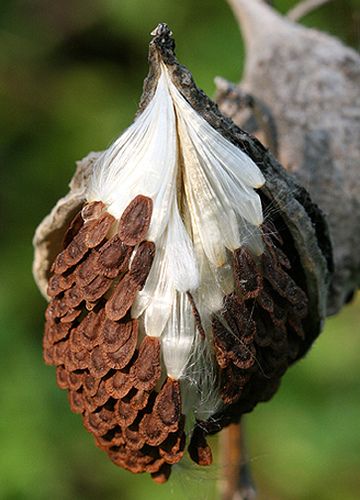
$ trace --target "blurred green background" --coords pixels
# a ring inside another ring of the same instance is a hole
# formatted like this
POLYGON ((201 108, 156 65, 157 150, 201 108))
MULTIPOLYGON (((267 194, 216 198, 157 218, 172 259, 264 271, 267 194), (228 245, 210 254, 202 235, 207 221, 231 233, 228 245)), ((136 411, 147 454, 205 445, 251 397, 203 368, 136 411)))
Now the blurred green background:
MULTIPOLYGON (((31 240, 35 227, 65 191, 74 169, 74 162, 91 151, 104 149, 132 120, 147 70, 147 46, 150 32, 160 20, 169 23, 177 39, 177 55, 191 69, 198 84, 211 95, 214 91, 213 78, 218 74, 236 82, 240 78, 243 59, 242 41, 235 21, 225 1, 217 0, 91 0, 0 0, 0 107, 1 111, 0 158, 0 330, 1 353, 0 374, 0 500, 101 500, 217 498, 215 484, 222 471, 218 464, 206 473, 185 464, 176 470, 166 486, 155 486, 148 477, 134 476, 113 466, 104 454, 94 446, 92 438, 84 429, 79 416, 71 414, 65 393, 56 387, 54 369, 45 366, 42 361, 41 342, 45 303, 34 285, 31 274, 32 249, 31 240)), ((289 371, 278 394, 272 402, 258 407, 247 419, 251 460, 261 499, 290 499, 347 500, 360 498, 360 357, 360 299, 329 320, 323 334, 305 360, 289 371)), ((360 5, 357 0, 337 0, 306 17, 303 22, 334 34, 359 50, 360 5)), ((297 2, 277 0, 274 4, 282 13, 297 2)))

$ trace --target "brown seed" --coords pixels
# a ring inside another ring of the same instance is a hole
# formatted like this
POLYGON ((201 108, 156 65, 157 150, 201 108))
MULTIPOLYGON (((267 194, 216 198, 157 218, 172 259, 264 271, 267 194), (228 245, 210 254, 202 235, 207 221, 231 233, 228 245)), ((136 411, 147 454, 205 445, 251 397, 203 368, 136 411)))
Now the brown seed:
POLYGON ((134 328, 136 328, 133 321, 129 321, 125 323, 121 323, 105 318, 100 331, 100 342, 104 351, 113 352, 117 350, 125 344, 128 340, 134 328))
POLYGON ((77 336, 79 335, 82 339, 79 343, 83 344, 85 348, 90 349, 97 345, 99 342, 99 336, 101 328, 102 321, 104 321, 104 311, 102 310, 98 313, 92 311, 87 314, 76 329, 77 330, 76 335, 77 336))
POLYGON ((64 360, 65 368, 70 371, 81 370, 88 368, 90 360, 89 359, 89 352, 85 349, 77 351, 72 351, 68 348, 65 355, 64 360))
POLYGON ((75 413, 81 414, 84 410, 84 399, 82 393, 78 391, 74 391, 70 390, 68 394, 71 410, 75 413))
POLYGON ((55 274, 49 280, 48 284, 47 293, 49 297, 54 297, 69 288, 72 284, 72 280, 65 277, 61 275, 55 274))
POLYGON ((64 364, 65 360, 68 350, 68 342, 66 341, 63 341, 59 342, 54 345, 53 354, 53 364, 57 365, 61 365, 64 364))
POLYGON ((82 219, 86 222, 91 220, 98 219, 103 211, 105 210, 105 205, 103 202, 99 201, 94 201, 89 203, 88 203, 82 208, 81 213, 82 219))
POLYGON ((175 426, 177 429, 181 413, 181 403, 180 386, 179 382, 168 377, 161 389, 156 399, 154 406, 154 413, 159 417, 162 424, 170 428, 175 426))
POLYGON ((77 285, 78 284, 81 288, 87 285, 97 277, 98 273, 99 272, 95 269, 95 265, 98 257, 98 253, 93 250, 88 256, 84 262, 83 262, 77 267, 75 272, 77 285))
POLYGON ((149 397, 150 393, 146 391, 138 390, 135 395, 131 398, 130 403, 131 406, 138 411, 144 409, 149 401, 149 397))
POLYGON ((126 245, 121 241, 119 236, 115 235, 106 243, 99 250, 94 268, 97 272, 109 278, 114 278, 122 272, 126 272, 128 265, 133 248, 126 245))
POLYGON ((58 322, 54 321, 47 321, 45 327, 45 336, 48 342, 52 344, 61 340, 65 339, 70 331, 71 325, 67 323, 58 322))
POLYGON ((85 243, 85 235, 83 232, 84 226, 69 244, 63 252, 62 251, 64 262, 68 268, 72 267, 80 261, 88 251, 88 249, 85 243))
POLYGON ((171 473, 171 466, 167 464, 163 464, 159 470, 158 471, 151 474, 153 481, 159 484, 164 484, 168 480, 171 473))
POLYGON ((46 320, 51 322, 55 320, 56 318, 60 318, 63 316, 65 316, 68 311, 69 307, 66 302, 64 298, 54 298, 56 299, 52 299, 47 308, 45 312, 45 316, 46 320))
POLYGON ((153 389, 160 378, 161 374, 160 357, 160 341, 158 338, 154 337, 145 336, 140 346, 138 357, 131 371, 133 377, 134 387, 140 390, 149 391, 153 389))
POLYGON ((81 230, 81 233, 83 233, 85 243, 88 248, 94 248, 100 244, 105 238, 115 220, 113 216, 107 212, 103 212, 96 220, 93 220, 85 224, 81 230))
POLYGON ((121 370, 117 370, 114 375, 105 381, 106 389, 109 395, 115 399, 120 399, 124 397, 129 393, 133 386, 132 380, 128 372, 121 370))
POLYGON ((72 309, 80 305, 83 300, 84 300, 84 296, 83 292, 80 288, 80 287, 75 284, 69 289, 65 292, 63 301, 64 300, 69 309, 72 309))
POLYGON ((244 247, 241 248, 234 251, 234 273, 236 290, 244 300, 256 297, 259 293, 262 287, 262 277, 252 254, 244 247))
POLYGON ((116 426, 116 422, 114 421, 114 417, 113 412, 103 409, 98 412, 92 413, 85 412, 83 422, 86 429, 97 437, 100 437, 105 434, 111 429, 116 426))
POLYGON ((141 421, 139 425, 139 432, 144 440, 148 445, 157 447, 168 437, 169 431, 166 426, 163 425, 159 417, 153 413, 145 414, 141 421))
POLYGON ((104 351, 102 348, 103 357, 107 365, 108 366, 113 369, 120 370, 126 367, 126 366, 131 360, 135 352, 136 346, 137 345, 138 329, 137 322, 133 320, 133 327, 132 332, 127 341, 119 348, 113 352, 104 351))
POLYGON ((56 368, 56 378, 58 386, 62 389, 67 389, 69 388, 69 384, 68 371, 64 368, 65 367, 61 365, 56 368))
POLYGON ((60 322, 63 323, 69 324, 74 322, 75 319, 79 317, 82 311, 80 310, 82 309, 69 309, 69 311, 64 316, 60 318, 60 322))
POLYGON ((200 427, 196 427, 192 435, 190 444, 188 448, 189 454, 193 461, 202 466, 207 466, 211 465, 212 461, 212 454, 210 446, 207 444, 204 433, 200 427))
POLYGON ((74 217, 72 221, 70 223, 65 233, 63 240, 63 248, 66 248, 69 244, 74 238, 81 228, 83 224, 83 219, 81 215, 81 211, 79 211, 74 217))
POLYGON ((160 456, 169 464, 174 464, 179 462, 183 456, 184 452, 185 444, 186 440, 184 432, 181 429, 180 432, 171 434, 168 437, 161 445, 159 449, 160 456))
POLYGON ((134 246, 144 240, 149 228, 152 212, 152 200, 149 198, 142 195, 138 195, 130 203, 123 213, 120 219, 118 233, 122 241, 127 245, 134 246))
POLYGON ((98 300, 108 291, 112 284, 112 280, 104 276, 98 275, 95 279, 85 286, 81 288, 82 293, 85 300, 89 302, 94 302, 98 300))
POLYGON ((89 412, 93 412, 99 408, 106 404, 110 397, 106 390, 105 385, 105 381, 101 380, 98 386, 96 393, 90 396, 86 389, 84 395, 86 403, 86 410, 89 412))
MULTIPOLYGON (((139 434, 139 429, 135 426, 126 426, 123 428, 123 432, 126 445, 129 449, 130 450, 140 450, 144 446, 145 442, 144 438, 139 434)), ((135 419, 134 417, 133 422, 135 419)))
POLYGON ((104 355, 104 353, 100 346, 96 346, 90 353, 89 368, 90 374, 96 378, 100 378, 107 374, 111 367, 108 362, 104 355))
POLYGON ((152 264, 155 254, 155 243, 148 241, 143 241, 138 247, 135 254, 131 264, 130 271, 131 276, 140 289, 142 289, 145 283, 151 268, 152 264))
POLYGON ((96 378, 90 374, 88 372, 84 377, 83 384, 84 388, 84 392, 90 397, 94 396, 98 390, 99 385, 101 380, 100 378, 96 378))
POLYGON ((68 372, 68 380, 69 388, 73 391, 75 391, 81 388, 83 383, 84 375, 83 373, 75 372, 68 372))
MULTIPOLYGON (((130 405, 128 401, 120 400, 115 404, 114 410, 117 423, 123 428, 129 427, 133 423, 137 416, 137 411, 130 405)), ((127 441, 125 433, 124 435, 126 441, 127 441)))
POLYGON ((134 281, 128 272, 121 280, 114 289, 110 298, 107 302, 105 307, 105 311, 108 318, 115 321, 119 320, 123 318, 132 305, 135 299, 136 293, 138 292, 139 288, 136 282, 134 281))

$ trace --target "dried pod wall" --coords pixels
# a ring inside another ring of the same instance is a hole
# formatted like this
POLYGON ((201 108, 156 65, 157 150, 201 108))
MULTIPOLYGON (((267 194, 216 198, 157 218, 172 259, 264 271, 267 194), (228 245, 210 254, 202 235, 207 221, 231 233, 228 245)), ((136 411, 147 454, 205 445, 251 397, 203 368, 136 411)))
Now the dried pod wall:
POLYGON ((136 473, 149 472, 156 482, 166 482, 172 466, 181 460, 186 450, 199 465, 209 465, 213 459, 206 438, 253 409, 257 403, 272 398, 287 367, 304 355, 320 331, 326 308, 325 299, 332 262, 325 220, 304 189, 297 185, 259 142, 235 126, 195 84, 190 73, 175 59, 173 35, 164 23, 154 30, 149 53, 150 70, 137 116, 133 124, 103 153, 91 155, 80 163, 68 195, 60 201, 35 232, 34 275, 48 301, 43 347, 45 362, 56 367, 58 385, 68 391, 71 410, 82 415, 84 425, 115 464, 136 473))

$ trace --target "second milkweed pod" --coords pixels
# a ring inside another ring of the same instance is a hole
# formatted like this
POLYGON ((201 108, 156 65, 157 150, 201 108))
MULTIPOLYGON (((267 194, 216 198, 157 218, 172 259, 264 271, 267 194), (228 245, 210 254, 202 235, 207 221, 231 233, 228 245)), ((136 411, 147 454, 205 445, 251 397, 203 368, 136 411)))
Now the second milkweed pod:
MULTIPOLYGON (((325 255, 319 240, 326 240, 325 222, 302 188, 298 187, 259 143, 222 116, 216 107, 194 83, 190 74, 175 58, 172 34, 166 25, 161 24, 154 31, 149 53, 150 67, 139 112, 133 124, 104 152, 95 158, 84 182, 78 210, 83 220, 68 232, 64 248, 53 249, 49 231, 49 246, 57 264, 52 267, 52 283, 62 283, 72 272, 78 281, 79 295, 75 297, 61 286, 52 286, 44 343, 44 355, 47 362, 58 366, 60 386, 66 388, 72 371, 81 376, 85 387, 78 389, 76 410, 83 413, 86 426, 115 463, 135 472, 150 472, 158 483, 167 479, 171 465, 180 460, 187 441, 192 459, 203 465, 211 463, 211 452, 204 437, 240 419, 241 415, 274 393, 287 366, 304 353, 319 332, 324 310, 322 299, 327 280, 329 255, 325 255), (89 227, 101 229, 87 238, 85 248, 68 261, 55 255, 67 257, 68 249, 89 227), (68 317, 67 327, 57 343, 58 323, 68 317), (121 446, 117 445, 121 428, 121 446)), ((56 209, 36 233, 35 244, 44 242, 51 217, 59 221, 56 209)), ((64 225, 64 234, 70 222, 70 216, 64 225)))

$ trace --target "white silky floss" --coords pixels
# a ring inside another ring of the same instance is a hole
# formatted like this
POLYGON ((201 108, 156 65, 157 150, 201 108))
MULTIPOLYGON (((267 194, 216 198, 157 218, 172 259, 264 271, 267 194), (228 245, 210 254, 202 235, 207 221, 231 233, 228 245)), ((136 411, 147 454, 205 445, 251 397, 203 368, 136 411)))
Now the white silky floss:
POLYGON ((215 380, 211 346, 211 315, 221 309, 223 297, 234 289, 229 253, 245 243, 257 254, 262 251, 258 236, 263 217, 260 198, 254 189, 262 186, 265 180, 257 165, 243 152, 228 141, 205 121, 191 106, 173 84, 165 66, 161 64, 161 74, 153 97, 145 109, 130 126, 99 159, 94 168, 87 201, 102 200, 112 215, 119 219, 129 203, 139 194, 150 197, 153 202, 153 214, 147 238, 156 244, 156 252, 154 262, 144 287, 139 293, 132 308, 132 317, 143 318, 146 335, 161 337, 163 358, 168 377, 189 380, 201 397, 194 411, 204 415, 213 410, 205 406, 215 404, 211 397, 206 396, 215 380), (205 339, 197 333, 192 307, 186 292, 193 294, 206 334, 205 339), (187 207, 186 226, 178 204, 179 176, 182 180, 180 197, 182 208, 187 207), (194 360, 194 353, 200 359, 194 360))

